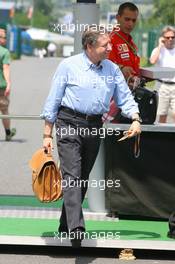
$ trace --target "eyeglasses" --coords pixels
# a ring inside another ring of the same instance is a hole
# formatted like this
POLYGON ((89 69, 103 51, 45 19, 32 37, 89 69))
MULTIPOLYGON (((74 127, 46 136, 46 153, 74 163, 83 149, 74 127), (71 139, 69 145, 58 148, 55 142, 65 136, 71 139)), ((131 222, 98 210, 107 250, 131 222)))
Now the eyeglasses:
POLYGON ((175 37, 175 36, 168 36, 163 38, 167 39, 174 39, 175 37))

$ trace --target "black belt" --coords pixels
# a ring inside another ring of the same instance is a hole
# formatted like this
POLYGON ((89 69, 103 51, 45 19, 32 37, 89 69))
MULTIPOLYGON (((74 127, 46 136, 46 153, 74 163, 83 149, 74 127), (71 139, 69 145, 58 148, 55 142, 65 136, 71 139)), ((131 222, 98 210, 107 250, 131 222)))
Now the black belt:
POLYGON ((175 82, 168 81, 158 80, 159 82, 170 85, 175 85, 175 82))
POLYGON ((63 106, 61 106, 60 109, 62 111, 70 114, 77 117, 82 118, 88 121, 98 121, 98 122, 102 121, 102 115, 90 115, 81 113, 73 110, 73 109, 63 106))

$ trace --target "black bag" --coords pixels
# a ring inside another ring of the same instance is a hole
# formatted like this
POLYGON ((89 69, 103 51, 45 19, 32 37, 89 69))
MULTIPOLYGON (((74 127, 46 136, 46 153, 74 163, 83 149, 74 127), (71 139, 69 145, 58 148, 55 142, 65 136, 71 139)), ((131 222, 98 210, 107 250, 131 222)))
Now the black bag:
POLYGON ((134 98, 135 100, 138 104, 141 119, 143 124, 153 124, 155 121, 157 112, 158 100, 158 95, 156 91, 152 91, 147 89, 144 87, 138 87, 134 92, 134 98))
POLYGON ((173 238, 175 239, 175 212, 174 212, 170 215, 169 220, 169 230, 167 234, 168 237, 173 238))
MULTIPOLYGON (((156 91, 152 91, 144 87, 138 86, 140 87, 136 88, 133 92, 133 95, 135 100, 138 104, 141 119, 143 124, 153 124, 155 121, 157 112, 158 100, 158 95, 156 91)), ((120 111, 115 118, 115 121, 121 123, 131 123, 132 121, 132 120, 121 115, 120 111)))

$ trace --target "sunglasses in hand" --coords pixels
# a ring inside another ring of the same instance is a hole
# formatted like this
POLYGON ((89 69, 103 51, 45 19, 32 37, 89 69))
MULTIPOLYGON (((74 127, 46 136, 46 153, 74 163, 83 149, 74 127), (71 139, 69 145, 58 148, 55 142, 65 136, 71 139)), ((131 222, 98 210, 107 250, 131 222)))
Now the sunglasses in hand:
POLYGON ((122 141, 128 138, 129 136, 132 132, 130 131, 123 131, 123 137, 122 137, 117 141, 122 141))

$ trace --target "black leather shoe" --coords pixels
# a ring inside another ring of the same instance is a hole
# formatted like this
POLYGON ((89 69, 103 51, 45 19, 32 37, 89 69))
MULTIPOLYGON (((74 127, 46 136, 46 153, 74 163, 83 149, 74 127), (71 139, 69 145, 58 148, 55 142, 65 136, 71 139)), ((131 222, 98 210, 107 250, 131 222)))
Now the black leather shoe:
POLYGON ((72 247, 76 248, 81 247, 81 242, 85 237, 85 230, 82 228, 77 228, 75 229, 70 232, 70 238, 72 246, 72 247))

